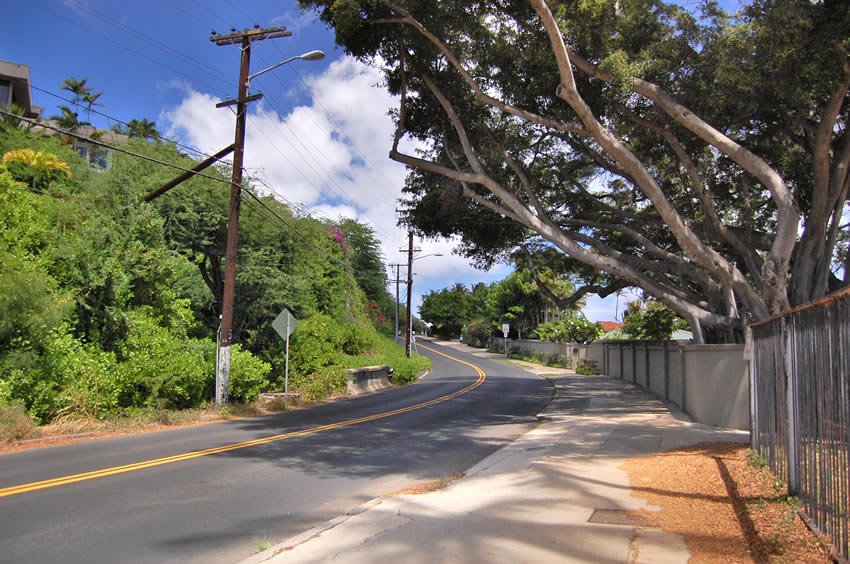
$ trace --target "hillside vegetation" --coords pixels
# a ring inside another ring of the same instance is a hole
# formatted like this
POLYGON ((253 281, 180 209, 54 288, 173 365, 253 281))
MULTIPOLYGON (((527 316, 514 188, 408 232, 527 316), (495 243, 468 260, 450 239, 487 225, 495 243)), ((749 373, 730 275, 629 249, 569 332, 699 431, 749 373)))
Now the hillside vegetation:
MULTIPOLYGON (((213 394, 215 341, 220 309, 229 185, 209 178, 196 177, 152 202, 143 204, 141 196, 178 174, 178 170, 116 152, 108 170, 93 169, 59 136, 38 135, 7 124, 0 133, 0 192, 0 409, 24 411, 41 424, 65 415, 101 418, 140 410, 197 407, 209 402, 213 394)), ((269 324, 285 306, 302 322, 292 337, 291 386, 313 399, 344 390, 343 368, 388 362, 396 366, 397 380, 411 380, 427 359, 410 360, 380 331, 389 331, 385 313, 392 308, 377 242, 370 228, 350 219, 335 225, 299 214, 267 194, 243 198, 234 326, 231 399, 240 402, 252 401, 260 391, 283 388, 284 344, 269 324)), ((125 148, 184 168, 195 164, 171 144, 135 139, 125 148)), ((226 180, 230 171, 208 169, 206 174, 226 180)))

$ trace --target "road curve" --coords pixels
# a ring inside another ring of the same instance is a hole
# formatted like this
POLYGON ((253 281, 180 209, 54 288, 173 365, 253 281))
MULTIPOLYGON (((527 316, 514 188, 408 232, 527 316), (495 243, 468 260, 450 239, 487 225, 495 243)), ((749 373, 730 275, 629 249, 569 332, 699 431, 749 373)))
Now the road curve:
POLYGON ((532 427, 535 415, 551 399, 551 387, 544 380, 520 370, 426 342, 419 350, 433 359, 432 374, 414 385, 284 413, 207 425, 35 449, 0 456, 0 562, 232 562, 248 556, 261 545, 299 533, 368 499, 465 469, 532 427))

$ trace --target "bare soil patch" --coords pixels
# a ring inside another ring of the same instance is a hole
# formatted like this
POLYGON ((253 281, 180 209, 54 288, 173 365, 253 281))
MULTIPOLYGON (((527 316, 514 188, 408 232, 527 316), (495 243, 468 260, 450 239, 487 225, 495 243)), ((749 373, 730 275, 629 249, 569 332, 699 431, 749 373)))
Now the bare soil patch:
POLYGON ((466 475, 462 472, 455 472, 437 480, 419 483, 397 491, 386 495, 390 496, 411 495, 419 495, 443 489, 452 482, 461 479, 466 475))
POLYGON ((745 444, 711 443, 691 446, 626 461, 622 468, 628 473, 634 495, 661 509, 658 516, 662 530, 683 536, 691 553, 691 562, 832 562, 822 539, 808 528, 797 513, 798 501, 788 497, 787 486, 776 478, 769 469, 760 464, 745 444))

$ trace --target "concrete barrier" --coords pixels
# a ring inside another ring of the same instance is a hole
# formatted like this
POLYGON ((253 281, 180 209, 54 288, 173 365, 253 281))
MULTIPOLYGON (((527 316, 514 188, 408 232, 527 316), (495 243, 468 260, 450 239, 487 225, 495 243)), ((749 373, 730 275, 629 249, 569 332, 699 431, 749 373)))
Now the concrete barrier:
POLYGON ((387 388, 392 386, 388 379, 392 372, 392 367, 385 365, 360 368, 358 369, 346 369, 347 381, 347 392, 351 395, 355 395, 372 392, 387 388))

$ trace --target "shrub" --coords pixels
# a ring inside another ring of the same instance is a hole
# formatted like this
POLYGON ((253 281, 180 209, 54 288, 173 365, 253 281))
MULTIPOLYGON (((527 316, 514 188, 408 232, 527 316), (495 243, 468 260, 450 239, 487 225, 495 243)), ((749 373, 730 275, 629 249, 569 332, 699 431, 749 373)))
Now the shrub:
POLYGON ((419 356, 408 358, 404 355, 391 359, 391 365, 394 371, 391 377, 391 381, 397 385, 404 385, 416 382, 418 378, 419 373, 430 368, 430 362, 427 358, 419 356))
POLYGON ((550 365, 565 368, 572 368, 572 359, 569 355, 554 354, 550 356, 549 361, 550 365))
POLYGON ((542 340, 556 342, 566 342, 585 343, 590 342, 600 337, 603 333, 601 326, 597 323, 593 323, 589 321, 581 314, 577 314, 561 320, 549 322, 539 325, 535 331, 537 337, 542 340))
POLYGON ((292 378, 291 383, 293 387, 299 390, 302 395, 302 399, 310 401, 327 398, 337 393, 342 393, 346 390, 347 384, 347 380, 345 370, 342 366, 328 366, 307 375, 299 374, 292 378))
POLYGON ((290 353, 290 368, 293 374, 305 375, 313 373, 330 366, 340 364, 340 353, 345 337, 343 328, 338 323, 328 316, 323 314, 317 314, 312 317, 301 322, 292 335, 290 353))
POLYGON ((0 405, 0 444, 22 440, 35 437, 37 434, 37 426, 33 420, 22 406, 18 405, 0 405))
POLYGON ((485 319, 477 319, 468 323, 464 329, 463 334, 464 342, 468 345, 473 347, 486 348, 490 345, 491 336, 493 331, 493 324, 485 319))
POLYGON ((377 336, 375 330, 359 325, 353 325, 345 329, 344 334, 344 340, 342 344, 342 349, 345 354, 352 355, 358 355, 362 354, 373 347, 377 336))
POLYGON ((579 360, 576 367, 576 373, 583 375, 593 375, 598 374, 598 367, 597 362, 591 359, 585 358, 579 360))
POLYGON ((246 403, 257 400, 259 393, 269 385, 268 375, 271 370, 271 365, 248 352, 241 349, 240 345, 234 345, 231 350, 231 362, 230 371, 229 394, 231 400, 246 403))
POLYGON ((100 418, 117 412, 121 406, 120 401, 123 390, 126 386, 114 353, 104 351, 93 345, 85 345, 67 333, 54 335, 50 348, 51 370, 57 376, 62 388, 56 399, 57 409, 51 416, 67 413, 72 413, 92 418, 100 418))
POLYGON ((128 338, 119 349, 126 360, 118 366, 124 385, 121 393, 120 404, 124 407, 139 406, 184 408, 198 405, 211 394, 214 381, 214 343, 206 340, 177 338, 170 333, 168 329, 159 325, 156 319, 143 310, 131 312, 128 338))

